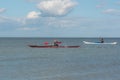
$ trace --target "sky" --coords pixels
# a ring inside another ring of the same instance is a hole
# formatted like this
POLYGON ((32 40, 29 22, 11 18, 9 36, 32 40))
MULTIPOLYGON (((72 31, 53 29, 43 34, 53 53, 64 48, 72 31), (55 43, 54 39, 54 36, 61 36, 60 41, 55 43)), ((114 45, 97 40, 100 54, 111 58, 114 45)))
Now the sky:
POLYGON ((0 37, 120 37, 120 0, 1 0, 0 3, 0 37))

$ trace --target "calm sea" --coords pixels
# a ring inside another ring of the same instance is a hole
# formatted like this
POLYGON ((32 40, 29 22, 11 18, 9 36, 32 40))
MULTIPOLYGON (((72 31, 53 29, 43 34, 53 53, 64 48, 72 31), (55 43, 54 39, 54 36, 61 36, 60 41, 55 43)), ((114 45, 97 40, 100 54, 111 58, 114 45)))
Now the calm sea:
POLYGON ((31 44, 36 45, 43 45, 43 41, 44 43, 46 41, 51 42, 55 39, 53 38, 0 38, 0 80, 120 80, 120 39, 118 38, 105 38, 105 42, 111 42, 115 41, 119 43, 116 45, 86 45, 81 41, 98 41, 98 39, 96 38, 55 38, 61 41, 63 45, 79 45, 82 47, 78 48, 69 49, 65 48, 56 48, 52 49, 46 48, 48 49, 32 48, 31 48, 27 46, 31 44))

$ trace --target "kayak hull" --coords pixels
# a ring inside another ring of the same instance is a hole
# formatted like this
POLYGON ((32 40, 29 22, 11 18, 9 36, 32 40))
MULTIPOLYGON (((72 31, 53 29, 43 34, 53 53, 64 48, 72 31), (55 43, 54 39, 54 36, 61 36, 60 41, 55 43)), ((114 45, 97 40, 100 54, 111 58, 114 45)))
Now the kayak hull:
POLYGON ((84 44, 109 44, 114 45, 118 43, 116 42, 106 43, 94 42, 83 41, 84 44))
POLYGON ((29 47, 34 48, 79 48, 81 46, 45 46, 33 45, 29 45, 29 47))

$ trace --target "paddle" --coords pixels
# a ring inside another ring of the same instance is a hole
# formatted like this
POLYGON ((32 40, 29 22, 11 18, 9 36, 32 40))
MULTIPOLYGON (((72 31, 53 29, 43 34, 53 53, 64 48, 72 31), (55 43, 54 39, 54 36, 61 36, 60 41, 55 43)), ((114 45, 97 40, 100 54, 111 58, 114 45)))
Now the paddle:
POLYGON ((50 42, 44 42, 44 44, 46 47, 49 43, 50 42))
MULTIPOLYGON (((50 45, 50 43, 48 42, 44 42, 45 47, 46 46, 50 45)), ((59 42, 55 42, 60 45, 61 44, 63 43, 61 42, 57 41, 59 42)), ((51 43, 51 45, 52 45, 52 44, 51 43)))
POLYGON ((57 44, 61 44, 63 42, 58 42, 60 41, 56 42, 57 44))

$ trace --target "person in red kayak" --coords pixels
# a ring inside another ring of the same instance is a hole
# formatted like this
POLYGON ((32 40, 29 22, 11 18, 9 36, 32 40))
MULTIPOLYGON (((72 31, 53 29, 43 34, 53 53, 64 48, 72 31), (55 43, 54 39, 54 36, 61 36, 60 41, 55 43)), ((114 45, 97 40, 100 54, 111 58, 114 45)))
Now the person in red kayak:
POLYGON ((58 48, 59 44, 60 44, 62 43, 57 40, 54 40, 54 46, 57 46, 58 48))

